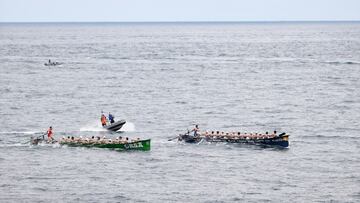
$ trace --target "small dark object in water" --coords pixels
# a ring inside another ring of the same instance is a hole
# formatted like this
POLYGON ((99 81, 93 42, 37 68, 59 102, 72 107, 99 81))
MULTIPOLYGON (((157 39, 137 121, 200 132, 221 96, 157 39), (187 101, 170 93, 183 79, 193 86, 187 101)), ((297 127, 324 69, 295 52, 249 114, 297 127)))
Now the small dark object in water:
POLYGON ((48 66, 56 66, 61 65, 64 63, 56 62, 49 62, 51 63, 46 63, 43 65, 48 66))

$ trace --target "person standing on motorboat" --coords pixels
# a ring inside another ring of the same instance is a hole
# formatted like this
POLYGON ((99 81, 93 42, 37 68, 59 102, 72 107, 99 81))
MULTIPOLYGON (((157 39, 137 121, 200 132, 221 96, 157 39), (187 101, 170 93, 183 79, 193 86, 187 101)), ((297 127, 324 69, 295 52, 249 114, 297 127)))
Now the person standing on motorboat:
POLYGON ((102 113, 101 118, 101 122, 102 126, 106 126, 107 122, 106 116, 102 113))
POLYGON ((111 124, 113 124, 115 122, 114 119, 115 118, 109 111, 109 113, 108 117, 111 124))
POLYGON ((193 130, 191 131, 194 132, 193 135, 195 137, 199 135, 198 132, 199 132, 199 128, 197 124, 196 124, 193 130))
POLYGON ((51 125, 47 131, 48 142, 50 142, 54 140, 53 135, 52 127, 51 125))

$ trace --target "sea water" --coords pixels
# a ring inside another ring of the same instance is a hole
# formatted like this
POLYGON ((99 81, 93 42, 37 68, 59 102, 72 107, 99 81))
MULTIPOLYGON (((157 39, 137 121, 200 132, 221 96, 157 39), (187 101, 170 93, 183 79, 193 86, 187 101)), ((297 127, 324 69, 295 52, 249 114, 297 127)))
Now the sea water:
POLYGON ((290 23, 74 23, 0 24, 0 202, 7 202, 208 202, 360 202, 360 22, 324 22, 308 23, 296 22, 290 23), (167 140, 191 128, 198 123, 201 130, 255 132, 276 131, 290 133, 290 145, 289 149, 267 148, 237 144, 185 144, 167 140), (152 148, 150 152, 120 152, 103 149, 76 148, 53 145, 30 146, 28 142, 31 136, 41 135, 49 126, 53 126, 55 138, 59 139, 63 136, 96 136, 142 138, 152 138, 152 148), (114 114, 116 119, 127 119, 128 123, 124 133, 110 133, 102 130, 100 123, 101 111, 114 114), (43 66, 50 59, 64 64, 58 66, 43 66))

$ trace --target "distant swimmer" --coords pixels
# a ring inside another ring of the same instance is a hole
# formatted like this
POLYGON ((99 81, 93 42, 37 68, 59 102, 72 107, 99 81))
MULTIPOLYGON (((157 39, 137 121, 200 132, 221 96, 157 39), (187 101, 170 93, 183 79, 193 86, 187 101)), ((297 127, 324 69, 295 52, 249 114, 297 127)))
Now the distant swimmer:
POLYGON ((115 122, 114 119, 115 118, 109 111, 109 113, 108 117, 111 124, 115 122))
POLYGON ((101 118, 101 122, 102 126, 106 126, 107 122, 106 116, 102 113, 101 118))

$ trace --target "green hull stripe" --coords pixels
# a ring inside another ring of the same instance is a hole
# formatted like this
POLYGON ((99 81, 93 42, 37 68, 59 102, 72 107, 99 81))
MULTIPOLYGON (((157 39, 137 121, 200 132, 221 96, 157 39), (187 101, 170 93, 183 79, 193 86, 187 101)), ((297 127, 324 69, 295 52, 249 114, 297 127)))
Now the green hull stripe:
POLYGON ((151 144, 151 140, 149 139, 145 140, 142 140, 129 143, 81 143, 63 142, 59 144, 70 146, 73 147, 87 147, 106 148, 120 150, 136 150, 149 151, 151 147, 150 142, 151 144))

